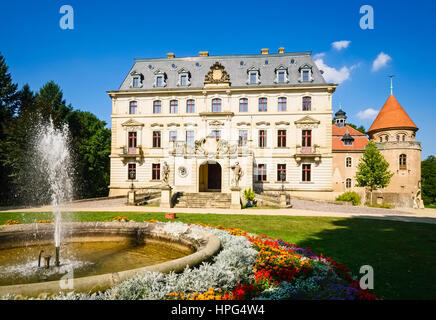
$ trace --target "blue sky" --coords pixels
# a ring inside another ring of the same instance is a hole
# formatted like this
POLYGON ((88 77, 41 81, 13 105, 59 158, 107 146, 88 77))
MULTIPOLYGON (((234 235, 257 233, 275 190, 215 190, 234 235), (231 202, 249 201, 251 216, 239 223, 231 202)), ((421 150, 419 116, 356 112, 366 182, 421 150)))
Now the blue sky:
POLYGON ((232 54, 259 54, 261 48, 270 48, 271 53, 283 46, 286 52, 312 51, 318 65, 322 65, 329 79, 341 83, 333 96, 333 110, 337 110, 340 104, 347 113, 350 122, 369 127, 373 118, 366 118, 382 107, 390 92, 388 75, 394 74, 394 94, 419 128, 417 139, 423 143, 423 158, 436 153, 436 141, 433 137, 435 116, 436 86, 436 69, 434 61, 436 49, 436 1, 359 1, 355 0, 339 1, 209 1, 58 1, 29 1, 0 1, 0 52, 5 56, 14 80, 21 86, 27 82, 35 92, 47 81, 53 80, 62 87, 66 101, 78 109, 90 111, 110 124, 111 102, 105 91, 117 89, 133 64, 133 58, 165 57, 167 52, 174 52, 178 57, 197 55, 200 50, 208 50, 211 55, 232 54), (66 4, 74 8, 74 30, 63 30, 59 27, 60 7, 66 4), (374 30, 360 29, 360 7, 367 4, 374 8, 374 30), (378 70, 372 67, 379 54, 381 58, 378 70))

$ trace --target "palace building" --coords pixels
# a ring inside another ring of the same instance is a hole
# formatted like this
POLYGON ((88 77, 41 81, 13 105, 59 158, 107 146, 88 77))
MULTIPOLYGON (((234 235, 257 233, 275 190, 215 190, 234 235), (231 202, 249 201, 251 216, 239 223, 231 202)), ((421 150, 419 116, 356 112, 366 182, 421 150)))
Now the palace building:
MULTIPOLYGON (((137 59, 118 90, 107 92, 112 100, 112 128, 110 196, 125 195, 133 188, 140 192, 148 192, 169 186, 173 194, 189 194, 193 198, 213 198, 224 203, 232 191, 251 188, 259 194, 283 191, 289 194, 331 194, 353 188, 355 168, 368 140, 365 135, 345 124, 346 117, 343 111, 337 112, 332 127, 332 95, 338 84, 327 83, 313 60, 310 52, 285 53, 282 47, 275 53, 270 53, 268 49, 262 49, 260 54, 212 56, 206 51, 199 52, 199 56, 178 58, 172 53, 168 53, 166 58, 137 59)), ((370 129, 370 137, 386 134, 383 120, 381 125, 370 129)), ((410 142, 414 128, 401 125, 397 134, 405 134, 410 142)), ((393 149, 384 143, 384 148, 393 149)))

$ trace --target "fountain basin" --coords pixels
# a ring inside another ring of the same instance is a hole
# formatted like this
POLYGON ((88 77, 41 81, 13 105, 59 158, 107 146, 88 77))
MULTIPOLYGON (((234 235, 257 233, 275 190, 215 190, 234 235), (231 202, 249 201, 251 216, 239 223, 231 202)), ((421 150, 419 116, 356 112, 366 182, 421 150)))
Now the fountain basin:
MULTIPOLYGON (((24 283, 0 286, 0 296, 7 294, 19 294, 25 296, 37 296, 41 294, 53 294, 67 291, 84 292, 88 293, 107 289, 124 280, 146 271, 167 273, 171 271, 180 272, 187 266, 192 267, 210 258, 218 252, 221 244, 219 239, 211 233, 201 231, 180 233, 169 233, 165 228, 165 224, 155 223, 115 222, 88 222, 84 223, 63 223, 62 228, 62 246, 91 246, 95 252, 96 260, 99 261, 98 254, 112 244, 119 246, 114 249, 114 253, 108 252, 107 257, 116 259, 119 253, 126 254, 126 250, 131 250, 130 246, 139 248, 139 252, 130 252, 118 260, 134 260, 133 268, 125 270, 115 264, 110 272, 95 275, 74 277, 68 282, 73 285, 65 289, 65 280, 46 281, 31 283, 24 283), (154 251, 168 250, 183 254, 180 258, 175 259, 150 265, 147 258, 141 266, 141 257, 131 258, 142 254, 150 246, 155 246, 154 251), (127 247, 123 247, 125 243, 127 247)), ((11 252, 18 249, 37 246, 47 246, 53 242, 54 224, 29 224, 6 226, 0 226, 0 261, 2 253, 6 256, 6 252, 11 252)), ((61 254, 61 264, 68 264, 69 257, 61 254)))

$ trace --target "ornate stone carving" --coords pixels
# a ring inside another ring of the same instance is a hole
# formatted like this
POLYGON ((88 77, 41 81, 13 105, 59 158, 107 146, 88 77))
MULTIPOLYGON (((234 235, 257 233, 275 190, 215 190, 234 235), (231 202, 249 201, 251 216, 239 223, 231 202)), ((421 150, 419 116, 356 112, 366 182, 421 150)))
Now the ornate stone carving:
POLYGON ((170 169, 166 161, 165 161, 163 165, 162 174, 162 182, 167 185, 170 183, 168 182, 170 169))
POLYGON ((240 165, 239 166, 239 162, 235 162, 237 163, 233 166, 231 166, 232 169, 234 174, 233 185, 235 187, 239 187, 239 182, 243 174, 243 172, 240 165))
POLYGON ((215 62, 211 67, 209 72, 206 74, 204 82, 205 84, 209 84, 214 83, 212 84, 219 83, 230 83, 230 79, 229 74, 225 71, 224 66, 222 66, 219 62, 215 62))

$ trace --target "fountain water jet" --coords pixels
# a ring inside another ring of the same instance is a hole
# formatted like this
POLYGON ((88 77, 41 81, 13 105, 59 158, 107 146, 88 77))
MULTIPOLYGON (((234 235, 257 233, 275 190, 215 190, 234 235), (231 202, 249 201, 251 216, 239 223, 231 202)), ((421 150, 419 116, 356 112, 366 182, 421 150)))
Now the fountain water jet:
POLYGON ((68 126, 64 125, 60 128, 55 128, 51 118, 48 123, 38 125, 34 145, 36 157, 40 164, 44 175, 48 183, 51 201, 53 209, 55 228, 54 234, 55 254, 55 265, 60 267, 60 256, 59 258, 62 230, 62 225, 61 204, 72 199, 73 187, 71 174, 72 170, 72 163, 69 145, 70 137, 68 126))

